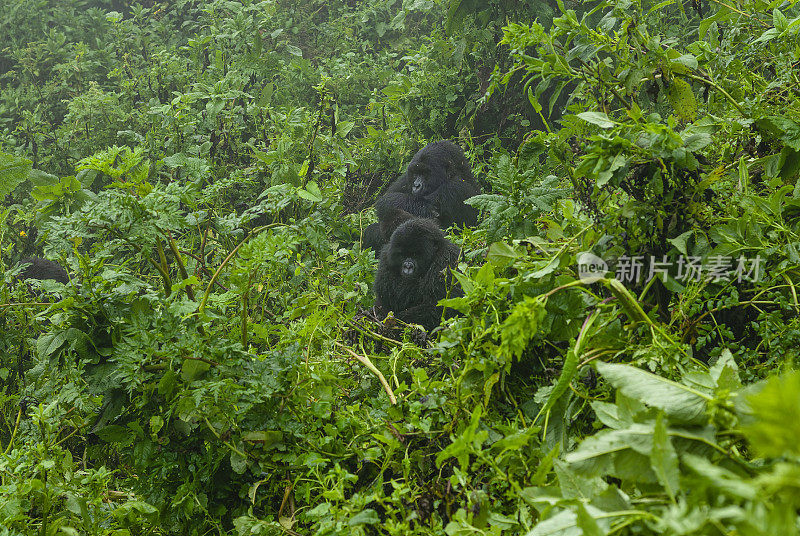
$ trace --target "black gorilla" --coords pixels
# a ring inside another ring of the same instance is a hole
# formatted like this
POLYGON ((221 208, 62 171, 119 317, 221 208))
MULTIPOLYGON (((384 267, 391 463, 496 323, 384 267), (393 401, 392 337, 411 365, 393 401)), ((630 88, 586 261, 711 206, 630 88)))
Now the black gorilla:
POLYGON ((47 280, 48 279, 57 281, 65 284, 69 282, 69 277, 67 271, 57 263, 41 257, 28 257, 22 259, 19 264, 22 265, 28 265, 21 272, 18 278, 23 281, 27 279, 47 280))
POLYGON ((464 200, 480 193, 480 189, 473 175, 469 164, 461 148, 449 140, 443 140, 428 144, 414 155, 405 173, 389 186, 387 190, 375 203, 379 223, 371 225, 365 229, 362 241, 363 246, 378 250, 391 237, 391 232, 387 233, 381 226, 385 215, 397 210, 403 211, 415 216, 434 219, 444 228, 454 225, 476 225, 478 213, 475 208, 465 204, 464 200))
MULTIPOLYGON (((374 286, 377 308, 383 316, 392 310, 396 317, 408 323, 417 323, 429 331, 439 324, 443 308, 436 305, 439 300, 446 297, 452 281, 450 269, 456 267, 460 252, 459 247, 447 240, 435 221, 423 218, 414 218, 400 224, 392 234, 388 244, 382 249, 374 286)), ((461 288, 452 286, 451 296, 462 296, 461 288)))

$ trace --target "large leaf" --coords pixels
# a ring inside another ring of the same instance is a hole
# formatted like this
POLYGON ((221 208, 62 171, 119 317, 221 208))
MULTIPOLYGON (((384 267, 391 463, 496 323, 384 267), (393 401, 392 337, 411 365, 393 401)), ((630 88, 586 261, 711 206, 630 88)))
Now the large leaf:
POLYGON ((625 429, 617 430, 604 430, 585 439, 575 451, 566 455, 564 459, 580 472, 592 476, 614 476, 635 482, 654 483, 658 481, 655 474, 650 468, 649 456, 653 448, 653 423, 648 424, 634 424, 625 429))
POLYGON ((678 115, 685 121, 690 121, 694 120, 698 107, 697 102, 691 87, 685 80, 675 78, 670 85, 668 92, 668 99, 678 115))
POLYGON ((613 513, 607 513, 591 505, 585 505, 580 516, 571 510, 564 510, 543 521, 539 522, 526 536, 581 536, 587 534, 586 529, 591 527, 588 534, 607 534, 611 527, 613 513))
POLYGON ((32 167, 32 162, 28 160, 6 153, 0 152, 0 198, 4 197, 10 193, 21 183, 28 178, 32 167))
POLYGON ((595 367, 609 382, 628 396, 638 400, 647 405, 661 409, 669 416, 672 423, 699 425, 707 422, 706 411, 710 396, 691 387, 658 376, 628 365, 618 364, 610 364, 598 362, 595 367))
POLYGON ((800 371, 791 371, 780 376, 769 378, 760 392, 749 397, 749 402, 755 420, 744 428, 745 434, 757 452, 762 456, 775 457, 785 455, 800 456, 800 371))
POLYGON ((583 112, 576 115, 585 121, 596 125, 604 129, 612 128, 614 126, 614 122, 609 119, 605 113, 597 112, 583 112))
POLYGON ((666 420, 663 414, 659 413, 654 430, 653 447, 651 453, 651 461, 652 467, 660 483, 665 489, 671 500, 675 501, 675 496, 679 489, 679 481, 678 458, 670 440, 667 431, 666 420))

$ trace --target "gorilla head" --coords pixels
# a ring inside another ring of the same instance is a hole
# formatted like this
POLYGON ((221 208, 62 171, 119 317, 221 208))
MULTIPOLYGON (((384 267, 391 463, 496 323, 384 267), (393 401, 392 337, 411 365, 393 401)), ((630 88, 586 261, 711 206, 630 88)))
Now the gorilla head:
MULTIPOLYGON (((415 154, 408 166, 406 172, 406 183, 408 187, 406 191, 412 195, 425 197, 439 191, 440 186, 448 186, 465 195, 448 200, 461 202, 469 196, 479 194, 479 189, 475 180, 468 162, 461 148, 449 140, 443 140, 428 144, 415 154)), ((441 222, 446 226, 458 222, 454 220, 441 222)), ((406 188, 398 188, 397 192, 402 191, 406 188)))
POLYGON ((377 208, 389 206, 401 209, 416 216, 434 218, 438 220, 442 227, 453 225, 475 225, 477 221, 477 211, 473 207, 464 204, 464 200, 481 192, 475 180, 468 162, 460 147, 447 139, 428 144, 414 155, 407 167, 406 173, 396 180, 376 203, 377 208))
MULTIPOLYGON (((456 245, 447 240, 435 221, 423 218, 414 218, 401 223, 392 234, 388 244, 382 249, 374 286, 377 307, 384 315, 393 310, 396 317, 408 323, 417 323, 430 330, 439 324, 442 314, 442 308, 437 306, 438 301, 447 296, 452 279, 450 269, 456 267, 460 251, 456 245)), ((450 295, 460 295, 460 288, 454 287, 450 295)))
MULTIPOLYGON (((459 146, 448 140, 444 140, 428 144, 414 155, 405 173, 389 186, 385 194, 376 201, 376 208, 379 222, 383 222, 385 215, 397 210, 419 217, 436 219, 442 227, 472 225, 477 223, 477 209, 465 204, 464 200, 480 193, 480 189, 473 175, 467 159, 459 146)), ((362 244, 377 250, 392 235, 382 232, 381 225, 374 225, 367 228, 362 244)))

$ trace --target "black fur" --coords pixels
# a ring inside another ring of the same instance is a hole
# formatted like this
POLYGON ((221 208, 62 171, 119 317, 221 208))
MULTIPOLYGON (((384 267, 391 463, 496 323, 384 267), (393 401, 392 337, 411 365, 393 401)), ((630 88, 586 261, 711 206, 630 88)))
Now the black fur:
POLYGON ((63 267, 56 263, 47 259, 39 257, 29 257, 21 259, 19 265, 28 265, 22 271, 19 276, 20 280, 32 279, 43 280, 54 280, 65 284, 69 282, 69 277, 67 272, 63 267))
POLYGON ((373 223, 366 227, 363 231, 361 238, 361 244, 362 250, 371 249, 377 252, 379 252, 381 248, 386 241, 382 233, 380 223, 373 223))
POLYGON ((458 296, 463 294, 457 285, 450 289, 452 281, 450 269, 456 267, 460 252, 459 247, 447 240, 435 221, 423 218, 414 218, 400 224, 392 234, 388 244, 382 249, 374 286, 377 308, 383 316, 392 310, 396 317, 406 322, 419 324, 429 331, 439 325, 442 315, 442 307, 437 307, 437 302, 448 295, 458 296))
MULTIPOLYGON (((387 190, 375 203, 379 222, 382 222, 386 214, 399 210, 414 216, 435 219, 444 228, 454 225, 462 226, 467 225, 472 226, 476 224, 478 213, 475 208, 465 204, 464 200, 480 193, 480 189, 473 175, 469 164, 461 148, 447 139, 428 144, 414 155, 404 174, 391 184, 387 190)), ((382 232, 381 225, 374 224, 365 230, 363 245, 378 250, 381 245, 387 241, 391 233, 382 232)))

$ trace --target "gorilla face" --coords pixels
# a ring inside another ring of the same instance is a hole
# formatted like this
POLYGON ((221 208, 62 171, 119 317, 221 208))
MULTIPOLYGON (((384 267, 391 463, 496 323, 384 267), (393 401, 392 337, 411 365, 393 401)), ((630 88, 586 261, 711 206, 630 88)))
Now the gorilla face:
POLYGON ((435 191, 443 184, 447 183, 449 179, 449 168, 453 166, 452 158, 445 154, 441 154, 441 151, 434 150, 428 149, 424 149, 415 154, 407 168, 406 174, 410 183, 410 191, 412 196, 425 196, 435 191))
POLYGON ((417 175, 414 179, 412 186, 411 193, 415 195, 420 195, 425 185, 425 181, 421 175, 417 175))
POLYGON ((467 160, 461 148, 449 141, 444 140, 428 144, 414 155, 403 174, 389 186, 386 193, 377 200, 376 207, 379 213, 389 207, 400 209, 422 218, 436 218, 444 228, 453 224, 464 225, 474 225, 477 221, 477 211, 471 206, 464 204, 464 200, 480 193, 480 188, 475 180, 467 160))
POLYGON ((396 274, 398 279, 410 280, 424 277, 430 266, 441 242, 445 241, 443 234, 432 220, 422 219, 413 219, 403 223, 393 232, 389 243, 386 247, 386 264, 389 270, 396 274))
POLYGON ((409 257, 404 260, 402 264, 401 271, 401 275, 404 277, 413 277, 415 274, 417 264, 414 259, 409 257))

